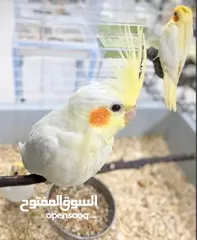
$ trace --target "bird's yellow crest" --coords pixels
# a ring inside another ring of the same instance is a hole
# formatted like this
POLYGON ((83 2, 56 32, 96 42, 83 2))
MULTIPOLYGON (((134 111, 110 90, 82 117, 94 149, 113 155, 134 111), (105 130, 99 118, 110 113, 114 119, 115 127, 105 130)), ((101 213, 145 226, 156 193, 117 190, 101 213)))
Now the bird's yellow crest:
POLYGON ((192 12, 190 8, 184 5, 180 5, 176 7, 175 10, 175 11, 179 11, 177 12, 182 11, 185 13, 190 13, 191 15, 192 12))
POLYGON ((131 33, 130 27, 127 25, 124 29, 124 34, 121 29, 121 31, 124 41, 125 49, 123 52, 119 47, 118 51, 121 57, 124 62, 124 66, 122 68, 118 68, 117 71, 117 77, 121 84, 124 84, 124 100, 127 106, 135 106, 140 94, 144 79, 146 67, 146 59, 147 61, 146 49, 145 38, 143 32, 143 27, 139 26, 137 26, 137 33, 135 33, 135 35, 131 33))

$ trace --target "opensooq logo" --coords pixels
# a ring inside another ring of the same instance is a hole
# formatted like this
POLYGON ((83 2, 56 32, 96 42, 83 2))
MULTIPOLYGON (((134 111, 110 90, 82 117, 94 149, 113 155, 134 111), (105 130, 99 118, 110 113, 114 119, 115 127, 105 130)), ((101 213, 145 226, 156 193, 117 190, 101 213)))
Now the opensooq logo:
POLYGON ((23 202, 20 206, 21 211, 26 212, 28 212, 30 208, 31 209, 36 209, 36 207, 56 207, 54 206, 61 207, 59 208, 63 211, 67 211, 70 209, 75 209, 81 206, 88 207, 88 206, 93 207, 93 206, 97 207, 97 195, 91 195, 91 199, 77 200, 73 199, 69 199, 69 197, 64 197, 63 199, 62 195, 58 195, 57 194, 56 199, 51 199, 47 200, 45 197, 41 199, 40 197, 36 197, 36 199, 24 200, 21 201, 23 202), (28 208, 23 208, 26 207, 28 208))

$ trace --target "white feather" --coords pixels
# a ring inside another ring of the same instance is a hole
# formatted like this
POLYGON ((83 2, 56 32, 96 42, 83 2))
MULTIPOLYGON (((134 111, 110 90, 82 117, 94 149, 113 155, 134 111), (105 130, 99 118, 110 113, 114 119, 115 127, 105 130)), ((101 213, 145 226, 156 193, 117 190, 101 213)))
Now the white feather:
MULTIPOLYGON (((169 24, 165 26, 162 34, 160 38, 159 53, 159 55, 164 72, 165 71, 167 71, 171 78, 171 79, 176 80, 177 80, 178 74, 177 75, 180 58, 180 53, 178 45, 178 27, 174 24, 169 24)), ((174 83, 177 84, 177 82, 174 83)))
POLYGON ((24 146, 24 144, 20 142, 18 142, 18 146, 19 150, 22 150, 24 146))

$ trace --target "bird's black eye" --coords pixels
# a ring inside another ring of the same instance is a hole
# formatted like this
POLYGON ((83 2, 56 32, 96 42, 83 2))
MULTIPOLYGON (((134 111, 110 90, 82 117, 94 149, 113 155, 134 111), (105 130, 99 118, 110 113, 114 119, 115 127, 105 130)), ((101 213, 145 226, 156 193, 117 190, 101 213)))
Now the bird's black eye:
POLYGON ((111 111, 116 112, 118 112, 122 110, 123 106, 120 104, 114 104, 110 107, 111 111))
POLYGON ((174 16, 177 16, 177 12, 174 12, 174 16))

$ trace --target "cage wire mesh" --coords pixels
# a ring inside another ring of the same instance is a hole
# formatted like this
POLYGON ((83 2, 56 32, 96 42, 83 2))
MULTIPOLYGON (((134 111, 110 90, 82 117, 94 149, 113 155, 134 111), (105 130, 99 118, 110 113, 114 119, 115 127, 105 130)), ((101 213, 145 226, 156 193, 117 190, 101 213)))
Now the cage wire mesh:
POLYGON ((99 50, 96 38, 97 27, 100 14, 100 10, 102 1, 95 3, 92 0, 86 1, 19 1, 15 0, 15 29, 13 49, 16 100, 26 100, 27 102, 60 101, 64 100, 80 86, 82 81, 84 85, 89 82, 92 78, 96 69, 97 59, 99 56, 99 50))
MULTIPOLYGON (((139 24, 143 26, 146 39, 147 47, 152 46, 157 47, 159 35, 161 32, 162 26, 168 19, 174 7, 178 4, 184 4, 188 5, 194 9, 195 5, 195 1, 176 1, 174 2, 162 0, 153 1, 117 0, 115 5, 113 0, 18 0, 14 0, 15 24, 13 43, 13 54, 14 72, 15 94, 17 102, 51 102, 58 101, 63 102, 67 100, 72 93, 82 86, 94 80, 101 81, 109 77, 113 79, 114 75, 114 67, 121 66, 122 62, 116 48, 121 47, 121 41, 125 38, 119 30, 128 24, 135 39, 136 27, 139 24)), ((181 111, 187 112, 192 119, 196 120, 195 105, 195 97, 196 95, 195 86, 191 87, 191 84, 184 84, 191 76, 193 70, 191 83, 195 84, 195 70, 190 68, 195 68, 195 59, 193 64, 189 64, 190 69, 183 68, 182 80, 183 84, 178 87, 178 104, 181 111)), ((148 60, 144 86, 140 97, 142 101, 147 99, 159 101, 163 101, 163 81, 156 76, 152 62, 148 60)), ((191 48, 190 58, 194 59, 195 51, 195 41, 191 48)))

